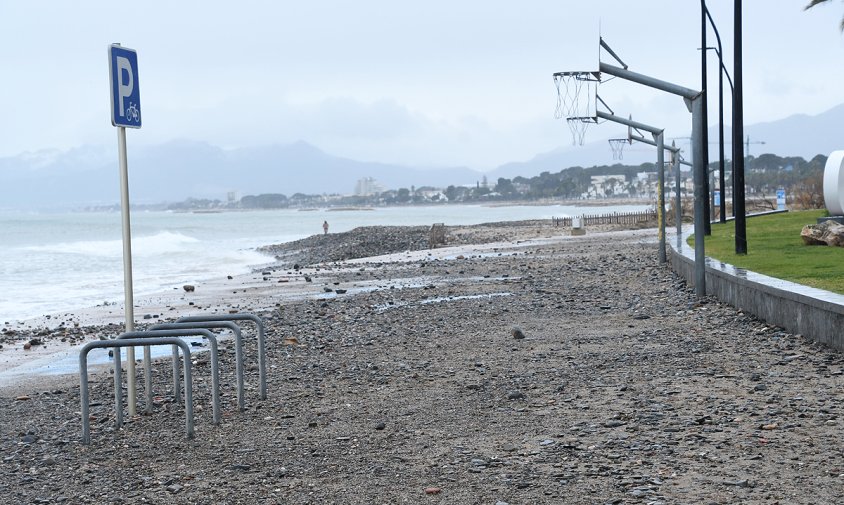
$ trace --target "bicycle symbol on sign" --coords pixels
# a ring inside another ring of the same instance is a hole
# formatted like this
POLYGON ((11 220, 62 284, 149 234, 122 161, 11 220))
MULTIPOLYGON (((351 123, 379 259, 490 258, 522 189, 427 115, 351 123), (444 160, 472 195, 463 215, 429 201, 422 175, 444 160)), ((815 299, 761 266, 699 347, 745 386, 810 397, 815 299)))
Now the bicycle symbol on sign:
POLYGON ((126 110, 126 116, 129 121, 140 122, 140 114, 137 105, 132 102, 129 102, 129 106, 126 110))

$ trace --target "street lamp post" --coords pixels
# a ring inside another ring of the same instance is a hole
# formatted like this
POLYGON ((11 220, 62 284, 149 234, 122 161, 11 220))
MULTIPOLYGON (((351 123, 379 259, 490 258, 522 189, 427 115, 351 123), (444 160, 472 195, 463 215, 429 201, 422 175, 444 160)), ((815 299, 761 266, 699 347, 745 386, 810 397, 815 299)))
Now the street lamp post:
POLYGON ((733 74, 734 80, 733 105, 733 172, 734 180, 733 197, 735 217, 735 248, 736 254, 747 255, 745 195, 743 127, 743 95, 742 72, 742 0, 734 0, 734 70, 733 74))
POLYGON ((721 192, 720 211, 719 222, 726 223, 726 201, 725 180, 724 151, 724 120, 723 97, 723 77, 726 72, 722 57, 723 53, 720 35, 709 10, 704 4, 703 8, 711 26, 715 34, 718 47, 716 50, 719 60, 719 188, 721 192))
MULTIPOLYGON (((703 166, 707 173, 709 169, 708 128, 708 115, 707 70, 706 51, 702 49, 701 58, 701 73, 702 109, 703 119, 702 144, 704 147, 702 155, 703 166)), ((711 235, 711 212, 710 201, 711 189, 709 186, 709 178, 707 174, 704 177, 704 193, 706 196, 704 204, 704 212, 706 219, 704 225, 705 235, 711 235)), ((707 48, 706 38, 707 10, 705 0, 701 0, 701 48, 707 48)))

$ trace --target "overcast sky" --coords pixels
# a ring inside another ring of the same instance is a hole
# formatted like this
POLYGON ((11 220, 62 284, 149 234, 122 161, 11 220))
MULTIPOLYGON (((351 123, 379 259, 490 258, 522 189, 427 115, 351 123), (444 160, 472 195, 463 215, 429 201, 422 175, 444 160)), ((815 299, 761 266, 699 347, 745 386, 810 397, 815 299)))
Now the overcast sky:
MULTIPOLYGON (((109 119, 107 46, 115 41, 138 51, 143 129, 128 132, 129 148, 180 139, 199 140, 227 148, 304 140, 334 154, 365 160, 485 169, 572 144, 566 125, 553 117, 556 97, 552 72, 597 68, 599 32, 632 70, 695 89, 700 88, 700 4, 691 0, 526 0, 521 2, 495 0, 400 2, 394 0, 304 1, 61 2, 0 0, 0 157, 45 149, 68 149, 82 145, 113 146, 117 138, 109 119)), ((745 124, 769 121, 800 113, 817 114, 844 102, 844 35, 838 30, 844 7, 839 1, 804 12, 805 0, 748 0, 744 2, 744 62, 745 124)), ((668 137, 689 135, 692 120, 681 99, 617 79, 601 85, 599 93, 615 112, 665 129, 668 137)), ((709 0, 710 9, 721 32, 727 66, 732 73, 733 29, 732 0, 709 0)), ((617 137, 624 130, 610 122, 591 129, 586 141, 617 137)), ((716 123, 716 56, 710 53, 710 124, 716 123)))

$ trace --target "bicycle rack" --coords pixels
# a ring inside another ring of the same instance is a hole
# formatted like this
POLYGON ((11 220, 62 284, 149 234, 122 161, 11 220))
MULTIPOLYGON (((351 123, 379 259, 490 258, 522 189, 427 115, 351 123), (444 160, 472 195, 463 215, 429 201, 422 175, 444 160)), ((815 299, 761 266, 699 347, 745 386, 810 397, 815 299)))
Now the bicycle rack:
MULTIPOLYGON (((185 409, 187 438, 193 438, 194 434, 193 415, 192 380, 190 357, 190 346, 178 337, 161 337, 139 338, 128 338, 120 340, 101 340, 90 342, 81 348, 79 357, 80 367, 80 393, 82 425, 82 442, 85 446, 90 444, 89 396, 87 357, 91 350, 101 348, 120 348, 136 346, 169 345, 176 345, 182 349, 186 364, 184 372, 185 388, 185 409)), ((120 428, 122 424, 122 392, 121 361, 118 350, 115 356, 114 377, 116 420, 116 427, 120 428)))
MULTIPOLYGON (((145 339, 159 337, 178 337, 199 336, 207 339, 211 346, 212 401, 213 417, 213 423, 218 426, 221 420, 220 405, 219 366, 219 361, 217 340, 213 333, 206 329, 185 329, 181 330, 156 330, 127 332, 118 336, 117 339, 145 339)), ((146 392, 147 398, 148 412, 151 412, 152 396, 151 388, 148 388, 146 392)), ((179 398, 179 390, 174 387, 174 397, 179 398)), ((146 370, 147 374, 152 370, 146 370)), ((151 383, 148 379, 146 382, 151 383)))
MULTIPOLYGON (((238 409, 242 412, 245 410, 244 401, 245 394, 243 364, 243 340, 242 333, 239 326, 232 322, 218 321, 216 322, 203 322, 165 323, 152 325, 147 329, 151 331, 159 330, 194 329, 229 329, 234 333, 235 337, 236 361, 237 397, 238 409)), ((175 396, 178 400, 180 396, 178 347, 173 346, 173 353, 172 360, 175 396)), ((149 369, 145 372, 149 375, 149 369)))
POLYGON ((245 314, 236 314, 205 316, 188 316, 177 319, 176 323, 187 322, 206 322, 229 321, 251 321, 256 325, 258 333, 258 359, 260 387, 260 399, 264 401, 267 397, 266 372, 265 355, 265 327, 262 319, 256 315, 244 313, 245 314))

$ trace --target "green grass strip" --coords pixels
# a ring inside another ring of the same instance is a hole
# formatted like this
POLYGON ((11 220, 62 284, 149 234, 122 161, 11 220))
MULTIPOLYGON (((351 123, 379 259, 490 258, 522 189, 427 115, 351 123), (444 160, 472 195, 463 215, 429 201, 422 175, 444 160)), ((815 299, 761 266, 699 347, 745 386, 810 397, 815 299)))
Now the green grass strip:
MULTIPOLYGON (((706 255, 729 264, 769 276, 837 293, 844 294, 844 248, 838 247, 804 245, 800 235, 803 226, 817 223, 817 219, 825 213, 821 210, 799 211, 750 218, 746 220, 748 255, 735 255, 735 226, 733 222, 712 225, 712 235, 705 240, 706 255)), ((689 240, 689 245, 694 247, 694 235, 689 240)))

